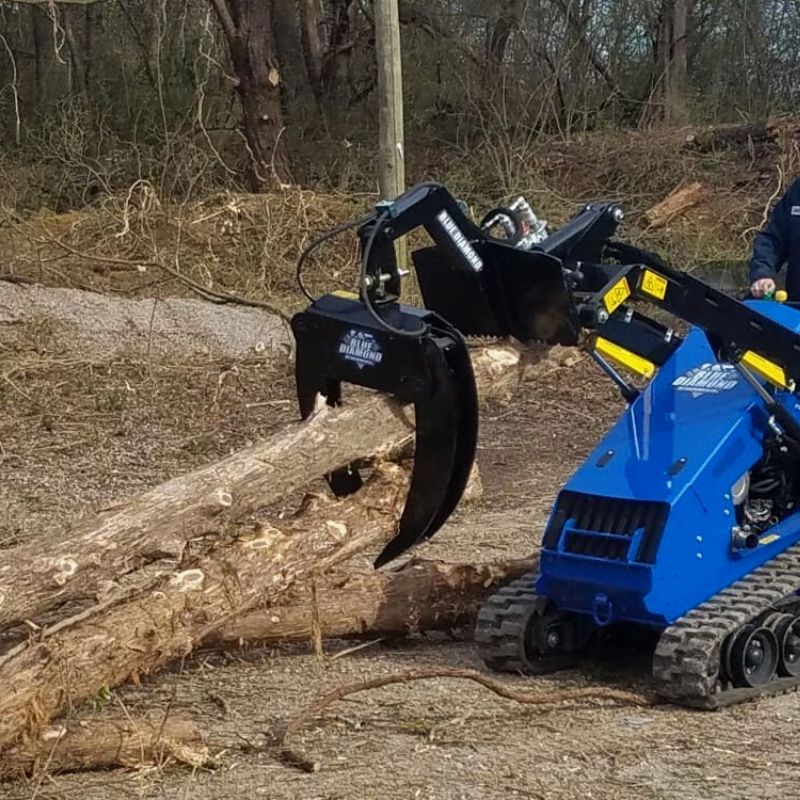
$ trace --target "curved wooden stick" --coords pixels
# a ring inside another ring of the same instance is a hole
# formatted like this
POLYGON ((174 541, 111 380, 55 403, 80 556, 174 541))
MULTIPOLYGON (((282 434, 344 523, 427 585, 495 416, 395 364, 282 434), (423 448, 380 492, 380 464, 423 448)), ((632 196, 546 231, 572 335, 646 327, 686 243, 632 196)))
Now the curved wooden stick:
POLYGON ((383 676, 338 687, 324 694, 307 706, 293 719, 287 723, 285 729, 277 738, 281 759, 287 764, 308 772, 319 771, 320 764, 289 745, 291 740, 308 720, 316 717, 329 706, 335 702, 356 693, 395 684, 406 684, 414 681, 441 678, 468 680, 475 682, 504 698, 526 705, 543 705, 592 699, 613 701, 636 706, 650 706, 658 704, 657 700, 644 694, 602 687, 592 687, 529 692, 515 690, 501 682, 475 670, 442 667, 423 670, 415 670, 383 676))

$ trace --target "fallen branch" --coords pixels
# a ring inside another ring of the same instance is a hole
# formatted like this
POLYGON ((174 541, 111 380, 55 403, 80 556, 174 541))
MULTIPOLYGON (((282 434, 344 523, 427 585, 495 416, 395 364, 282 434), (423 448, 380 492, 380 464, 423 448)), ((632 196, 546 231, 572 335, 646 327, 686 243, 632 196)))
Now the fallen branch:
POLYGON ((464 624, 472 624, 482 601, 497 587, 535 569, 539 560, 533 558, 478 565, 414 559, 393 572, 349 571, 344 574, 324 576, 316 590, 315 608, 307 586, 298 586, 281 606, 256 609, 224 626, 204 641, 204 645, 219 648, 248 643, 272 643, 312 640, 315 616, 322 637, 331 638, 365 635, 405 635, 419 631, 448 630, 464 624))
POLYGON ((474 670, 448 668, 444 667, 412 671, 383 676, 338 687, 324 694, 307 706, 286 725, 282 733, 276 737, 281 758, 286 763, 308 772, 317 772, 321 765, 291 746, 292 739, 307 722, 317 717, 332 704, 344 698, 360 692, 397 684, 405 684, 415 681, 443 678, 473 681, 503 698, 525 705, 546 705, 587 700, 602 700, 637 706, 649 706, 657 704, 656 700, 643 694, 601 687, 523 692, 515 690, 503 683, 474 670))
POLYGON ((0 777, 8 779, 43 773, 47 774, 118 767, 138 768, 174 762, 195 767, 205 765, 209 760, 208 750, 199 727, 190 719, 171 716, 166 719, 156 717, 76 720, 46 727, 38 736, 4 752, 0 761, 0 777))
POLYGON ((734 146, 750 146, 757 144, 773 142, 781 138, 792 138, 797 136, 800 131, 800 123, 786 120, 766 123, 755 123, 714 126, 702 131, 689 135, 686 140, 686 145, 701 152, 707 152, 734 146))
POLYGON ((703 201, 707 195, 707 191, 700 182, 696 182, 687 186, 677 188, 663 200, 645 212, 645 217, 651 228, 662 227, 690 208, 703 201))

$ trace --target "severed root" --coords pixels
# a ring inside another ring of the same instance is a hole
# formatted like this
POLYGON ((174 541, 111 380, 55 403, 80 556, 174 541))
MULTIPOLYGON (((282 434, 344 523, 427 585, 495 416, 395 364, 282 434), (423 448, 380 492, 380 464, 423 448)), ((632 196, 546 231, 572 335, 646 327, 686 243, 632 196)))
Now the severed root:
POLYGON ((46 727, 35 739, 26 741, 4 752, 0 761, 0 778, 15 778, 40 773, 52 773, 125 767, 134 768, 175 762, 193 767, 202 766, 209 762, 209 754, 201 731, 193 721, 187 718, 172 716, 166 719, 159 717, 100 719, 73 721, 46 727))
POLYGON ((602 687, 591 687, 574 689, 542 690, 530 692, 516 691, 503 683, 475 670, 449 668, 444 667, 404 672, 341 686, 324 694, 301 711, 295 718, 288 722, 282 732, 277 738, 281 760, 285 763, 307 772, 317 772, 321 765, 303 753, 291 747, 291 740, 305 724, 335 702, 356 693, 395 684, 406 684, 414 681, 441 678, 467 680, 475 682, 504 698, 526 705, 545 705, 587 700, 605 700, 627 705, 640 706, 655 706, 658 701, 644 694, 602 687))

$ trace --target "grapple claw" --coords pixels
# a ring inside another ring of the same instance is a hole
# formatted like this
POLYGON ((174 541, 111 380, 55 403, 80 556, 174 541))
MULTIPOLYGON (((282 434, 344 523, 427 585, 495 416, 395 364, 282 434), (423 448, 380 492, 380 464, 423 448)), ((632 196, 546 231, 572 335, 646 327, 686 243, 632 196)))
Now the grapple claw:
MULTIPOLYGON (((415 406, 416 442, 410 489, 396 535, 379 555, 375 566, 382 566, 431 536, 441 527, 458 503, 464 491, 475 456, 478 425, 477 393, 470 359, 463 336, 444 320, 428 311, 396 304, 381 310, 382 317, 395 328, 420 334, 416 336, 397 336, 375 320, 356 296, 325 295, 291 320, 297 344, 296 378, 301 415, 305 418, 313 411, 318 393, 324 395, 328 403, 336 406, 341 400, 341 383, 350 383, 384 392, 415 406)), ((358 470, 351 464, 327 476, 333 492, 341 496, 357 491, 362 484, 358 470)))

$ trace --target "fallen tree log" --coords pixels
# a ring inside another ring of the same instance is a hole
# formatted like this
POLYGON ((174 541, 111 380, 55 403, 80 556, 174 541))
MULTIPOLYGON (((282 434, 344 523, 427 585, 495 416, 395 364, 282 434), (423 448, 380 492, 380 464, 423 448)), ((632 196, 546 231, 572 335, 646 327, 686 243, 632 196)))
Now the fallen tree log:
POLYGON ((20 349, 29 343, 53 356, 67 356, 90 363, 126 358, 180 362, 192 357, 221 358, 234 360, 273 355, 288 358, 294 348, 291 333, 282 319, 261 309, 229 305, 224 306, 200 300, 175 298, 127 299, 76 289, 52 288, 35 285, 18 285, 3 279, 0 283, 0 325, 5 343, 20 349))
MULTIPOLYGON (((79 522, 65 536, 53 536, 3 551, 0 555, 0 630, 37 617, 67 601, 96 598, 104 588, 144 564, 165 557, 180 559, 188 541, 200 537, 219 536, 231 525, 280 500, 336 468, 361 458, 383 458, 406 447, 413 438, 412 413, 383 395, 369 394, 364 401, 333 409, 325 407, 305 422, 291 425, 272 438, 194 472, 169 481, 137 497, 121 503, 97 517, 79 522)), ((521 377, 521 351, 510 345, 499 345, 476 350, 472 361, 483 398, 505 396, 521 377)))
POLYGON ((686 186, 680 187, 671 192, 668 196, 645 212, 645 218, 651 228, 658 228, 668 223, 687 210, 700 203, 707 195, 707 191, 701 183, 695 182, 686 186))
POLYGON ((713 126, 704 130, 689 135, 686 140, 686 145, 702 152, 708 152, 723 148, 763 143, 776 141, 782 138, 794 138, 800 134, 800 123, 793 121, 781 120, 781 121, 713 126))
POLYGON ((296 587, 280 606, 256 609, 226 624, 204 641, 204 646, 219 648, 255 643, 273 643, 310 640, 317 629, 322 637, 333 638, 363 635, 404 635, 421 631, 448 630, 460 625, 473 623, 481 602, 498 587, 537 568, 537 558, 474 565, 427 560, 412 560, 396 571, 384 572, 348 570, 345 574, 323 576, 313 595, 307 586, 296 587))
POLYGON ((165 719, 160 717, 75 720, 46 727, 37 736, 5 751, 0 760, 0 778, 11 779, 42 773, 49 774, 120 767, 137 768, 177 763, 199 768, 209 762, 209 753, 203 735, 195 722, 187 718, 171 715, 165 719))
POLYGON ((407 470, 393 464, 378 465, 367 484, 356 494, 342 501, 323 496, 311 497, 283 530, 265 524, 258 532, 205 557, 161 582, 157 587, 57 633, 6 658, 0 667, 0 750, 24 734, 33 735, 67 709, 77 707, 105 687, 113 687, 152 672, 191 651, 222 626, 262 602, 274 603, 287 588, 321 573, 363 551, 381 547, 392 537, 403 508, 410 477, 407 470))

